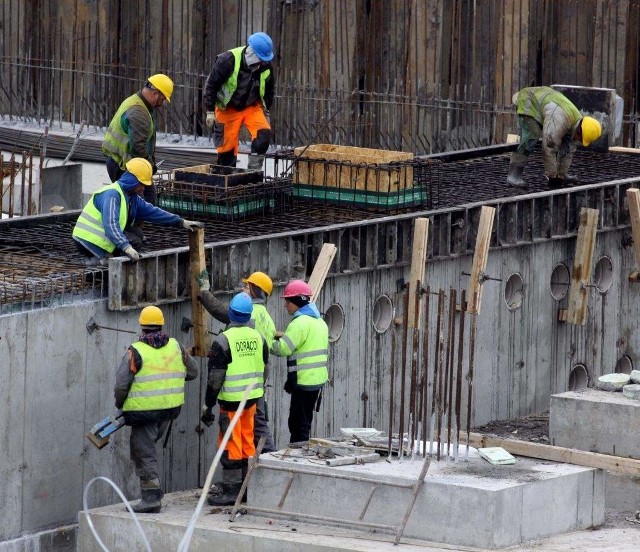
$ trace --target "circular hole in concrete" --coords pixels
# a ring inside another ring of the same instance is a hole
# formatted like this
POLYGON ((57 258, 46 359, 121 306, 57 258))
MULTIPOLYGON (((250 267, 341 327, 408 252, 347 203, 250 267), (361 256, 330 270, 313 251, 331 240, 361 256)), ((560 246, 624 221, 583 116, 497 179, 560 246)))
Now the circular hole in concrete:
POLYGON ((508 279, 505 287, 504 298, 506 305, 509 309, 514 310, 518 308, 522 305, 524 285, 521 275, 517 273, 513 273, 508 279))
POLYGON ((390 327, 393 317, 393 305, 391 299, 386 295, 381 295, 376 300, 374 304, 373 315, 373 325, 376 332, 383 333, 390 327))
POLYGON ((607 256, 603 256, 596 262, 594 273, 594 284, 598 292, 602 294, 606 293, 612 285, 613 277, 613 268, 611 259, 607 256))
POLYGON ((341 306, 337 303, 330 306, 324 315, 324 319, 327 324, 329 333, 328 337, 330 342, 336 342, 340 337, 344 328, 344 312, 341 306))
POLYGON ((553 269, 550 282, 550 290, 552 297, 556 300, 560 300, 567 296, 570 285, 570 275, 569 268, 563 263, 558 263, 553 269))
POLYGON ((582 364, 577 364, 571 371, 569 376, 568 389, 571 391, 575 391, 587 388, 589 383, 589 373, 587 368, 582 364))
POLYGON ((630 374, 633 369, 633 362, 628 355, 623 355, 617 362, 615 368, 615 373, 619 373, 630 374))

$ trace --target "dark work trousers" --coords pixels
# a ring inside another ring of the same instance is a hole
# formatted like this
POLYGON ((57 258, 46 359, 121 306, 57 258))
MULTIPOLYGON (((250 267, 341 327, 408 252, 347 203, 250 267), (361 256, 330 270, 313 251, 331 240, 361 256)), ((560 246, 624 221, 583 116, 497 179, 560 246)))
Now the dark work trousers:
POLYGON ((276 449, 267 421, 266 412, 266 406, 264 396, 259 398, 257 403, 254 424, 255 446, 257 447, 260 437, 265 436, 266 440, 262 452, 274 452, 276 449))
POLYGON ((309 440, 314 409, 320 390, 308 391, 304 391, 296 389, 292 391, 288 425, 290 433, 290 443, 302 442, 309 440))
POLYGON ((163 420, 163 421, 131 426, 130 447, 131 460, 135 463, 135 472, 141 481, 149 481, 155 479, 159 479, 158 468, 158 455, 156 447, 156 443, 161 440, 170 423, 170 420, 163 420))

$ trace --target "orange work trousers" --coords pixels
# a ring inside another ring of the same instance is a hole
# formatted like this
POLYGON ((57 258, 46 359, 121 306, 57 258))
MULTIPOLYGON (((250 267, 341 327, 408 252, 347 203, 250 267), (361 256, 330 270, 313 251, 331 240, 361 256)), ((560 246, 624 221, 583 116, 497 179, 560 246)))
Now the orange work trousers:
POLYGON ((215 110, 216 124, 214 128, 214 145, 216 146, 218 154, 233 151, 234 155, 237 156, 239 147, 239 135, 241 127, 244 124, 250 135, 252 141, 256 139, 258 131, 271 128, 266 118, 262 104, 259 101, 242 110, 238 110, 228 107, 223 110, 216 106, 215 110))
MULTIPOLYGON (((244 409, 234 429, 225 449, 228 459, 232 461, 243 460, 255 455, 254 432, 254 420, 256 409, 256 404, 244 409)), ((221 444, 223 437, 236 411, 227 411, 220 408, 218 447, 221 444)))

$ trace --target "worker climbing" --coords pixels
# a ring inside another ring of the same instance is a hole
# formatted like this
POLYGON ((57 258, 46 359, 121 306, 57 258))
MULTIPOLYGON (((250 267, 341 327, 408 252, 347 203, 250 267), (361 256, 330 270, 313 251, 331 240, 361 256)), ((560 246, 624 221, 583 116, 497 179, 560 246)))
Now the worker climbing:
POLYGON ((110 257, 116 255, 125 255, 135 262, 140 259, 139 249, 143 246, 144 236, 140 227, 134 225, 135 221, 148 221, 159 225, 178 226, 192 231, 203 226, 200 222, 186 220, 175 214, 168 212, 145 201, 140 195, 144 188, 152 183, 152 166, 147 160, 140 158, 132 158, 126 164, 126 170, 117 182, 102 187, 93 194, 78 217, 73 231, 73 235, 77 248, 83 255, 96 258, 102 264, 110 257))
POLYGON ((573 155, 579 143, 587 147, 601 136, 602 132, 601 124, 595 118, 583 115, 573 103, 563 94, 550 87, 527 87, 514 94, 513 99, 516 109, 520 139, 519 146, 511 156, 507 180, 510 185, 521 187, 526 185, 522 177, 523 172, 529 157, 534 150, 538 140, 542 138, 542 152, 545 177, 550 188, 559 188, 577 183, 579 178, 568 174, 572 161, 573 155))
POLYGON ((240 130, 243 123, 251 135, 251 151, 248 163, 248 170, 262 170, 264 158, 272 138, 269 111, 273 103, 275 78, 273 73, 272 62, 274 55, 272 41, 269 35, 263 32, 258 32, 249 36, 247 46, 241 46, 222 53, 217 56, 213 68, 206 81, 204 89, 204 103, 206 111, 206 126, 213 129, 214 144, 217 149, 217 165, 236 167, 240 130))
POLYGON ((268 362, 269 354, 266 342, 259 332, 249 325, 254 303, 249 295, 243 292, 234 296, 229 304, 228 314, 230 321, 228 328, 214 339, 209 354, 207 387, 201 420, 208 427, 216 420, 212 410, 217 401, 220 407, 218 444, 219 446, 246 390, 252 383, 256 386, 250 391, 248 399, 221 457, 223 494, 210 495, 207 500, 210 505, 224 506, 234 504, 239 494, 244 479, 248 471, 248 459, 255 455, 254 432, 254 421, 256 404, 264 392, 265 368, 268 362))

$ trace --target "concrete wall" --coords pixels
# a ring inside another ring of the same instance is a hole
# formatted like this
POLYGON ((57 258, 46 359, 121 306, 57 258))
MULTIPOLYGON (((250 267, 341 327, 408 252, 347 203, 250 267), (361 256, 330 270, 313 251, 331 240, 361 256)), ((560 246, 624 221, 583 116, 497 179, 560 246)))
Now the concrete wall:
MULTIPOLYGON (((101 325, 136 331, 138 310, 110 312, 104 299, 0 317, 0 353, 3 381, 0 394, 0 444, 6 453, 0 457, 0 510, 3 514, 0 541, 45 527, 73 523, 82 507, 82 491, 88 481, 100 475, 112 478, 130 498, 138 495, 137 483, 128 455, 128 428, 117 433, 109 446, 99 452, 84 436, 91 425, 113 410, 112 390, 115 367, 135 335, 102 329, 88 335, 85 324, 92 317, 101 325)), ((623 247, 625 229, 598 233, 595 259, 608 254, 613 266, 611 289, 604 295, 589 287, 589 317, 584 328, 558 322, 558 309, 567 307, 567 299, 555 301, 548 290, 553 267, 561 261, 572 267, 575 244, 574 237, 490 251, 486 274, 502 280, 485 282, 478 332, 474 387, 474 424, 542 411, 548 408, 551 393, 567 391, 570 370, 577 363, 584 363, 593 378, 614 369, 617 359, 625 353, 636 363, 638 353, 632 338, 636 333, 640 288, 626 280, 635 263, 632 249, 623 247), (521 273, 525 283, 522 307, 509 311, 504 300, 505 285, 511 273, 521 273)), ((321 411, 316 417, 314 433, 321 436, 334 436, 340 428, 366 425, 387 428, 389 407, 391 331, 380 334, 373 330, 372 315, 376 299, 383 293, 394 297, 397 279, 408 276, 409 267, 391 267, 329 277, 319 301, 321 311, 338 302, 345 312, 343 335, 330 348, 331 384, 327 387, 321 411)), ((166 450, 161 455, 163 484, 168 492, 198 486, 203 480, 214 453, 215 431, 196 432, 205 379, 187 384, 187 404, 173 428, 166 450)), ((274 359, 268 397, 277 445, 284 446, 289 438, 286 426, 289 400, 282 390, 285 377, 284 359, 274 359)), ((465 287, 471 262, 470 254, 427 263, 427 282, 434 288, 465 287)), ((190 302, 163 305, 168 331, 188 346, 191 338, 179 330, 182 317, 191 317, 190 302)), ((119 499, 106 484, 92 486, 90 506, 106 505, 119 499)), ((285 327, 287 319, 277 287, 268 307, 280 329, 285 327)), ((221 325, 214 323, 211 330, 217 332, 221 325)))

